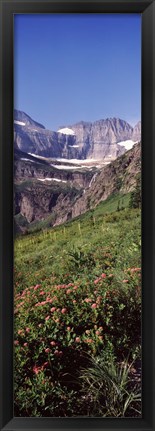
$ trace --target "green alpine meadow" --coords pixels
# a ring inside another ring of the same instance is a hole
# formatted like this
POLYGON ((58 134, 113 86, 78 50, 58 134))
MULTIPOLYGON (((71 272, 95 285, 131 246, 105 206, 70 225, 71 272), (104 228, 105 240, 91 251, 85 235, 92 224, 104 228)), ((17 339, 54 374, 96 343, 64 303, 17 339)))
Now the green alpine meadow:
POLYGON ((138 417, 141 413, 141 248, 141 213, 138 201, 136 205, 135 199, 136 193, 129 193, 125 195, 114 195, 97 205, 94 210, 89 211, 73 220, 52 228, 42 228, 39 232, 16 237, 14 248, 14 310, 15 314, 14 327, 14 364, 15 416, 63 416, 79 416, 126 417, 138 417))

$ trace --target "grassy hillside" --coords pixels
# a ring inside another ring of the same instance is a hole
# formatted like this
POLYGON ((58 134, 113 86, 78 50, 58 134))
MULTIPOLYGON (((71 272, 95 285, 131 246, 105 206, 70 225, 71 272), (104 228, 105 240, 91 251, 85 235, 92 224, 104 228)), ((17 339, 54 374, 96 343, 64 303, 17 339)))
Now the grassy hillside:
POLYGON ((16 238, 14 251, 15 295, 15 414, 20 416, 74 416, 78 415, 99 416, 138 416, 140 412, 140 404, 138 393, 140 383, 137 379, 137 371, 140 358, 140 340, 141 328, 140 308, 141 304, 140 281, 141 247, 141 217, 139 209, 129 209, 130 194, 119 196, 115 195, 103 202, 94 209, 71 221, 51 229, 44 229, 39 232, 16 238), (99 366, 104 378, 104 392, 100 384, 94 387, 91 381, 99 366), (108 374, 111 379, 113 390, 109 392, 108 385, 108 374), (89 374, 86 378, 86 369, 89 374), (132 378, 135 372, 136 379, 132 378), (115 390, 118 384, 119 390, 115 390), (106 401, 107 396, 109 407, 106 401), (92 364, 92 360, 97 362, 92 364))

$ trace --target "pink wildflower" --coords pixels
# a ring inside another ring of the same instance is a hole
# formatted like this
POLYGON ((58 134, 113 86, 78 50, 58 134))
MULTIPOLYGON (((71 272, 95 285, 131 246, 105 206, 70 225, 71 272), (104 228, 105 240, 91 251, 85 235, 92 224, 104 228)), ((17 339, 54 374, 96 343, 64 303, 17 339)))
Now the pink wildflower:
POLYGON ((46 322, 47 321, 51 318, 50 317, 49 315, 45 317, 46 322))
POLYGON ((64 314, 68 311, 67 310, 66 308, 62 308, 61 313, 64 314))
POLYGON ((36 290, 41 287, 41 286, 42 285, 38 284, 33 288, 36 290))
POLYGON ((94 281, 95 286, 101 279, 100 278, 98 278, 95 280, 94 281))
POLYGON ((14 343, 14 345, 19 345, 19 341, 17 340, 15 340, 14 343))
POLYGON ((45 351, 47 353, 51 352, 50 351, 50 348, 46 348, 45 351))
POLYGON ((68 289, 66 292, 66 294, 70 294, 71 293, 71 289, 68 289))
POLYGON ((26 342, 23 344, 24 346, 25 347, 29 344, 26 342))
POLYGON ((30 332, 30 328, 28 326, 26 329, 27 334, 28 333, 30 332))
POLYGON ((75 340, 75 342, 79 343, 81 341, 80 338, 81 337, 76 337, 75 340))
POLYGON ((33 367, 33 371, 36 375, 37 374, 41 371, 42 371, 43 367, 39 367, 35 366, 33 367))
POLYGON ((85 342, 89 343, 93 343, 93 340, 91 339, 86 339, 85 342))
POLYGON ((90 298, 85 298, 85 302, 88 303, 92 302, 92 299, 90 298))
POLYGON ((95 303, 93 304, 92 304, 91 308, 94 309, 98 308, 97 307, 97 304, 95 303))
POLYGON ((102 273, 101 276, 102 278, 106 278, 106 274, 104 273, 102 273))
POLYGON ((54 312, 56 309, 56 307, 53 307, 49 310, 52 312, 54 312))
POLYGON ((56 346, 56 342, 55 341, 51 341, 50 343, 52 346, 56 346))

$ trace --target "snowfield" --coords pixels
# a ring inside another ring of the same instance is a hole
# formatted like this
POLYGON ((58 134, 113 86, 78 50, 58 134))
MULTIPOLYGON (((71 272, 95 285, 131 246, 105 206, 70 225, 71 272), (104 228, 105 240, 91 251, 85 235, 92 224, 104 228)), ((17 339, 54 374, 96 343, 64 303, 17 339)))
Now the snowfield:
POLYGON ((42 181, 54 181, 66 183, 67 181, 55 178, 49 178, 47 177, 43 179, 39 178, 37 178, 37 180, 42 181))
POLYGON ((62 169, 67 169, 65 170, 72 169, 76 169, 83 168, 86 166, 73 166, 69 165, 71 166, 65 165, 57 165, 51 164, 51 166, 57 169, 61 170, 62 169))

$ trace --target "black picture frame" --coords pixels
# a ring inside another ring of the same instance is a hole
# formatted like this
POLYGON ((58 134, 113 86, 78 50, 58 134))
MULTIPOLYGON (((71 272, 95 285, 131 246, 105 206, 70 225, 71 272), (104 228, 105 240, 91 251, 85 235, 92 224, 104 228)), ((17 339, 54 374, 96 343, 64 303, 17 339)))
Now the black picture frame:
POLYGON ((155 430, 155 301, 154 288, 155 274, 154 270, 155 266, 155 186, 155 132, 155 0, 120 0, 78 1, 25 0, 0 0, 1 14, 0 57, 1 61, 0 76, 0 158, 1 168, 0 195, 1 203, 0 220, 1 238, 0 245, 1 251, 0 260, 1 294, 0 302, 1 312, 1 344, 0 348, 1 370, 0 403, 1 429, 6 431, 19 430, 69 430, 82 431, 88 428, 95 431, 104 430, 132 430, 151 431, 155 430), (142 418, 133 418, 109 419, 80 417, 76 418, 13 418, 13 15, 20 13, 55 13, 142 13, 142 147, 142 301, 143 305, 142 336, 142 418))

